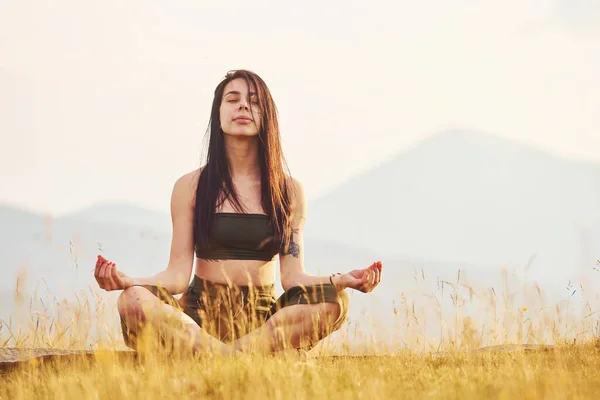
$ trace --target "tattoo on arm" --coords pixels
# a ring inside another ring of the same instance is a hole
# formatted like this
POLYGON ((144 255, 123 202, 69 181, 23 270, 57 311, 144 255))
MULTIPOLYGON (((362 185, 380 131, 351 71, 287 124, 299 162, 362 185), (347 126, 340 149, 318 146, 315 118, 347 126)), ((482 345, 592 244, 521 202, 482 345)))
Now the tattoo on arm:
POLYGON ((293 235, 293 231, 290 236, 290 241, 287 250, 284 254, 285 255, 290 254, 297 258, 299 257, 299 246, 298 244, 294 242, 293 235))
POLYGON ((299 257, 299 245, 292 241, 290 241, 290 244, 288 250, 286 254, 290 254, 297 258, 299 257))

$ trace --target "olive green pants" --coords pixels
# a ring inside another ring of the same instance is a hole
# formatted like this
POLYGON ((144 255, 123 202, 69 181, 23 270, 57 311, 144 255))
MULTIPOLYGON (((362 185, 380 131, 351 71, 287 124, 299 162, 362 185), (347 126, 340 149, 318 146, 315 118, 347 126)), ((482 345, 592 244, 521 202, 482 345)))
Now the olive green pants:
MULTIPOLYGON (((332 284, 325 284, 305 287, 295 286, 285 291, 279 298, 275 297, 274 285, 260 286, 232 286, 202 279, 195 275, 193 279, 179 300, 172 296, 166 289, 151 285, 139 285, 146 288, 163 302, 172 306, 183 312, 193 319, 196 323, 211 335, 225 343, 229 343, 249 333, 262 325, 278 311, 286 307, 301 304, 337 303, 340 307, 340 314, 326 332, 319 335, 317 342, 341 327, 347 317, 349 306, 349 295, 344 291, 338 291, 332 284)), ((136 349, 136 331, 129 329, 122 316, 121 325, 125 344, 132 349, 136 349)), ((309 346, 302 346, 307 350, 315 346, 316 342, 312 342, 309 346)))

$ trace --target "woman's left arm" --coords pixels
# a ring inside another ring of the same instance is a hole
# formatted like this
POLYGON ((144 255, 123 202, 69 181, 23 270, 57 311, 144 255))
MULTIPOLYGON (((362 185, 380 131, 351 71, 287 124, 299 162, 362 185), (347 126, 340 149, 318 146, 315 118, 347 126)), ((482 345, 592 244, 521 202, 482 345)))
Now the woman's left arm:
POLYGON ((376 262, 367 268, 355 270, 344 274, 318 276, 307 273, 304 266, 304 249, 303 234, 307 207, 303 187, 297 180, 292 180, 293 193, 291 198, 292 202, 292 232, 289 245, 285 251, 280 254, 280 269, 281 283, 284 290, 297 286, 309 286, 333 283, 339 291, 348 288, 352 288, 366 293, 372 291, 379 283, 381 275, 381 262, 376 262))

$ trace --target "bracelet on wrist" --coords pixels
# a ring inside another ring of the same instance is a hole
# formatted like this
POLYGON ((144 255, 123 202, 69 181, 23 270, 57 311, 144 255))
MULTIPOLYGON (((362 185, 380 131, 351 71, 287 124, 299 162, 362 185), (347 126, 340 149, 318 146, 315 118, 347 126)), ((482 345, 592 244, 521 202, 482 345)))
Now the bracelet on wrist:
POLYGON ((333 277, 333 276, 337 275, 341 275, 341 273, 332 273, 330 276, 330 280, 331 284, 335 286, 335 285, 332 279, 333 277))

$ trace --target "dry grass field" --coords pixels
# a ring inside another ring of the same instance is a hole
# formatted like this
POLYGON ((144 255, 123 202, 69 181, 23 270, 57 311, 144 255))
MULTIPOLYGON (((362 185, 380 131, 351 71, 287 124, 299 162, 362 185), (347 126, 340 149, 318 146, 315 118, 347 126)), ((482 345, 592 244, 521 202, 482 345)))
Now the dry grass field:
MULTIPOLYGON (((91 290, 88 295, 80 294, 72 305, 62 308, 60 298, 55 298, 55 307, 45 304, 60 317, 51 317, 32 309, 26 326, 17 324, 12 320, 0 322, 0 399, 77 399, 140 398, 149 399, 182 398, 255 399, 362 398, 371 400, 392 398, 421 399, 550 399, 600 398, 600 346, 597 314, 589 303, 581 305, 583 317, 578 320, 568 318, 563 306, 506 306, 514 310, 493 318, 495 325, 462 316, 458 306, 451 326, 434 345, 420 331, 425 317, 418 315, 417 298, 404 302, 404 308, 397 311, 398 344, 382 348, 366 337, 360 350, 350 350, 343 341, 357 331, 348 323, 338 334, 334 344, 324 340, 305 358, 292 353, 276 356, 249 355, 240 357, 205 355, 198 356, 166 354, 158 349, 148 353, 136 354, 124 348, 111 305, 104 302, 102 294, 91 290), (45 348, 87 352, 47 358, 28 356, 14 349, 38 349, 38 357, 45 348), (551 345, 545 345, 543 338, 551 338, 551 345)), ((472 292, 463 301, 475 301, 472 292)), ((430 325, 437 314, 429 312, 430 325)))

